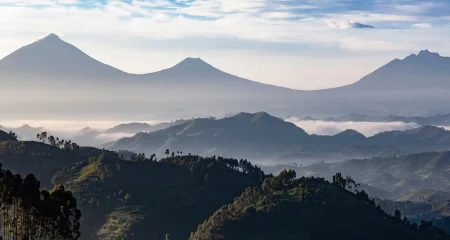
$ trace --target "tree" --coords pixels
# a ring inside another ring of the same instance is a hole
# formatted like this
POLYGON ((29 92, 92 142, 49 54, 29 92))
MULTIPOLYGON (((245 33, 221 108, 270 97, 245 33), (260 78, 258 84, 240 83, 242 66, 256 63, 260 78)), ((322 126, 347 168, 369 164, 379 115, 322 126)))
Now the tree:
POLYGON ((333 177, 333 184, 339 185, 341 187, 345 189, 346 189, 346 180, 343 178, 341 173, 340 172, 336 173, 333 177))
POLYGON ((396 209, 394 214, 394 218, 398 220, 401 220, 402 215, 400 211, 401 210, 396 209))
POLYGON ((165 154, 167 157, 168 157, 170 153, 169 149, 166 149, 165 154))
POLYGON ((49 140, 50 145, 57 147, 58 147, 58 144, 55 137, 51 135, 51 136, 48 137, 48 142, 49 140))
POLYGON ((43 131, 45 132, 40 133, 42 134, 37 134, 37 138, 44 143, 46 143, 47 137, 47 132, 43 131))
POLYGON ((81 213, 77 208, 77 203, 71 192, 65 191, 62 185, 57 186, 52 193, 45 190, 40 191, 40 183, 33 174, 27 175, 24 179, 18 174, 13 175, 10 171, 2 169, 0 163, 0 200, 1 208, 0 221, 2 229, 0 239, 61 239, 74 240, 79 238, 80 234, 79 230, 80 224, 81 213))
POLYGON ((17 140, 18 136, 13 132, 11 131, 10 130, 8 134, 13 138, 16 140, 17 140))

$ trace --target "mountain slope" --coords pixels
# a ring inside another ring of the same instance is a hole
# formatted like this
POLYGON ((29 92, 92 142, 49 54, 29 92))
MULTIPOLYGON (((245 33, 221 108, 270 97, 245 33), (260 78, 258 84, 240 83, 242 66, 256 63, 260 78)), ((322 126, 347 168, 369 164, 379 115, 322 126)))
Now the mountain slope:
POLYGON ((16 141, 16 139, 8 134, 8 133, 5 132, 0 130, 0 141, 16 141))
POLYGON ((38 81, 59 80, 57 81, 74 80, 80 82, 92 80, 107 80, 109 81, 125 77, 125 73, 112 67, 102 63, 92 58, 74 46, 62 40, 55 34, 50 34, 45 37, 19 49, 4 58, 0 62, 0 75, 7 78, 20 78, 27 77, 26 81, 38 81))
MULTIPOLYGON (((427 197, 425 189, 432 189, 431 193, 440 191, 447 192, 450 188, 450 152, 427 152, 425 153, 413 154, 401 156, 397 156, 359 160, 350 160, 337 163, 319 163, 304 167, 288 166, 284 165, 268 167, 263 167, 263 170, 268 173, 276 173, 286 168, 294 169, 301 176, 329 177, 336 172, 351 176, 358 182, 389 192, 392 199, 400 199, 413 193, 418 194, 422 197, 427 197)), ((376 195, 373 197, 385 197, 376 195)), ((408 199, 409 200, 413 200, 416 198, 408 199)))
POLYGON ((449 79, 450 73, 450 58, 441 56, 437 53, 432 53, 427 50, 423 50, 416 54, 411 55, 402 60, 396 59, 385 65, 374 72, 366 76, 352 86, 352 87, 360 89, 385 90, 417 89, 415 90, 431 89, 450 88, 450 83, 449 79))
POLYGON ((188 156, 178 156, 160 160, 159 162, 148 160, 133 162, 120 159, 114 154, 105 153, 71 168, 67 168, 57 174, 54 183, 65 183, 66 187, 72 191, 79 201, 82 210, 84 219, 82 223, 83 239, 163 239, 166 234, 171 234, 174 239, 187 239, 192 231, 212 213, 223 205, 229 203, 247 187, 260 185, 265 176, 259 169, 247 163, 245 172, 240 171, 238 160, 233 159, 215 158, 204 158, 192 155, 188 156))
POLYGON ((230 239, 241 240, 297 239, 325 240, 338 239, 371 239, 375 240, 384 239, 398 240, 405 239, 450 239, 442 230, 431 227, 423 228, 424 232, 410 227, 402 222, 400 218, 396 219, 385 214, 382 210, 375 207, 375 203, 370 200, 366 194, 353 194, 335 184, 331 184, 322 179, 304 178, 293 180, 287 176, 291 171, 285 172, 274 178, 266 179, 261 188, 249 188, 231 204, 223 207, 214 213, 209 219, 199 226, 196 232, 192 234, 190 240, 209 240, 230 239))

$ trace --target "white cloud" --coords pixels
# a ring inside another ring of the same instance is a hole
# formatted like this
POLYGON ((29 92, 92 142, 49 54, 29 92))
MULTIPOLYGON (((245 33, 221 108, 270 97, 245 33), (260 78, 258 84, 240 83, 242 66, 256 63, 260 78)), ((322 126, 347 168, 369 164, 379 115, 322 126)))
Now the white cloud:
POLYGON ((430 28, 433 26, 429 23, 416 23, 418 24, 413 24, 412 27, 414 28, 425 29, 430 28))
POLYGON ((331 28, 336 29, 349 29, 354 28, 359 29, 370 28, 374 28, 373 26, 356 22, 354 21, 338 21, 329 19, 325 19, 325 23, 331 28))

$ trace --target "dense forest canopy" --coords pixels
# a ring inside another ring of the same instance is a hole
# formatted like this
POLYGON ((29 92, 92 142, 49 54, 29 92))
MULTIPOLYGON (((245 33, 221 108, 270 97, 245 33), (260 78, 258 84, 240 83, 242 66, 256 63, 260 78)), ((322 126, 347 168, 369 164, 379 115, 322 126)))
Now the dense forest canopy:
POLYGON ((85 212, 85 221, 82 226, 83 233, 93 237, 104 239, 119 239, 125 235, 130 239, 163 239, 165 235, 169 233, 173 239, 187 239, 192 231, 212 213, 223 205, 229 203, 247 187, 260 185, 267 176, 260 169, 244 159, 240 160, 218 157, 202 157, 195 155, 184 155, 178 154, 155 161, 154 157, 146 158, 138 158, 134 161, 123 160, 117 154, 105 152, 104 153, 72 168, 68 168, 56 174, 53 179, 54 184, 66 183, 68 189, 72 190, 79 200, 81 209, 85 212))

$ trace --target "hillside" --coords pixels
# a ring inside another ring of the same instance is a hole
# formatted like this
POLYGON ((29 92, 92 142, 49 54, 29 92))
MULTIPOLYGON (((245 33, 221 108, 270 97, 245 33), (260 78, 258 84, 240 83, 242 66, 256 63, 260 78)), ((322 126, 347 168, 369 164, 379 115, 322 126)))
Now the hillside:
POLYGON ((405 239, 450 239, 443 231, 425 224, 420 226, 420 230, 415 226, 409 226, 407 222, 402 223, 401 216, 396 218, 387 215, 380 209, 376 208, 375 203, 368 199, 367 194, 362 192, 355 194, 348 191, 337 185, 318 178, 301 178, 297 180, 292 179, 296 172, 284 171, 278 177, 266 179, 261 188, 249 188, 231 204, 223 207, 214 213, 209 219, 199 226, 196 232, 191 235, 190 240, 247 239, 261 240, 266 239, 318 239, 322 240, 335 239, 366 239, 370 240, 389 239, 396 240, 405 239))
POLYGON ((450 152, 428 152, 424 153, 414 154, 409 155, 359 160, 352 160, 336 163, 321 163, 308 166, 292 166, 282 165, 267 167, 262 167, 265 172, 272 173, 276 173, 286 168, 295 169, 300 176, 309 176, 328 177, 336 172, 341 172, 345 175, 352 176, 356 181, 390 193, 390 198, 397 199, 408 198, 402 200, 412 200, 423 197, 428 198, 430 193, 442 191, 444 195, 448 196, 448 192, 450 188, 450 152), (406 197, 411 194, 416 196, 406 197))
POLYGON ((102 150, 88 147, 82 147, 76 152, 64 150, 41 142, 25 141, 0 141, 0 162, 4 167, 22 175, 26 175, 33 172, 39 180, 40 179, 42 187, 44 187, 49 189, 53 187, 51 179, 55 173, 65 168, 70 167, 78 162, 87 160, 89 157, 101 154, 102 150))
POLYGON ((240 163, 235 159, 213 158, 204 158, 192 155, 179 156, 163 159, 158 162, 148 159, 136 162, 126 161, 119 158, 114 154, 104 154, 72 168, 67 168, 56 174, 53 180, 54 184, 66 183, 67 189, 71 190, 79 200, 80 207, 85 214, 82 224, 83 239, 123 239, 126 235, 126 239, 163 239, 166 234, 171 234, 174 239, 187 239, 192 231, 211 214, 223 205, 229 203, 247 187, 259 185, 265 177, 264 173, 246 161, 240 163))
POLYGON ((5 132, 0 130, 0 141, 17 141, 14 137, 5 132))
POLYGON ((333 136, 327 136, 309 135, 302 129, 291 123, 262 112, 252 114, 244 113, 221 119, 198 119, 190 120, 182 124, 150 133, 140 133, 132 137, 125 138, 104 145, 105 148, 113 150, 128 150, 150 154, 162 155, 167 150, 189 152, 202 155, 220 155, 253 159, 258 162, 294 161, 303 163, 316 162, 322 160, 337 161, 356 158, 364 158, 376 156, 390 156, 407 153, 448 150, 450 145, 450 132, 442 128, 428 126, 404 131, 394 131, 384 132, 368 138, 355 130, 348 130, 333 136))

